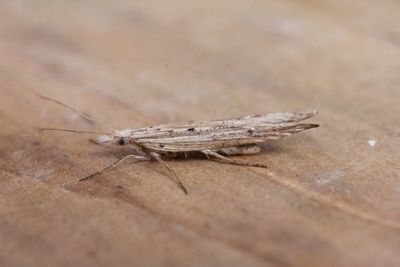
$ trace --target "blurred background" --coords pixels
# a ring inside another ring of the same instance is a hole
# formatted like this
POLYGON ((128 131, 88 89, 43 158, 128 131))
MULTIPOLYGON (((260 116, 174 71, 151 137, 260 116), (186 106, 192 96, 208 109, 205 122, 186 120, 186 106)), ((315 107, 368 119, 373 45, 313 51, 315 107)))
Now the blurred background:
POLYGON ((378 1, 367 0, 199 1, 2 0, 0 8, 0 266, 11 266, 250 266, 399 266, 400 228, 400 90, 400 2, 392 0, 378 1), (320 128, 263 146, 264 153, 244 159, 266 163, 271 169, 267 171, 221 165, 196 159, 170 162, 189 189, 189 196, 185 197, 156 165, 129 165, 86 183, 75 183, 77 177, 87 175, 122 156, 123 152, 99 148, 88 142, 85 136, 58 134, 38 134, 37 127, 55 127, 99 130, 69 111, 35 97, 36 93, 61 100, 116 129, 138 127, 169 122, 218 119, 258 113, 319 110, 319 115, 311 121, 322 124, 320 128))

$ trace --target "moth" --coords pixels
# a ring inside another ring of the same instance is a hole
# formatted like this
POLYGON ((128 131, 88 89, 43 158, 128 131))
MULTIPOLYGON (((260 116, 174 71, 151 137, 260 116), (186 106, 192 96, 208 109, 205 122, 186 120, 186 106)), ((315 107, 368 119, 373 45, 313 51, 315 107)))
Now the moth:
MULTIPOLYGON (((155 160, 159 162, 170 171, 179 187, 187 194, 187 190, 174 171, 164 160, 164 158, 182 155, 186 157, 193 152, 204 154, 206 158, 224 163, 237 165, 267 168, 264 164, 242 161, 227 157, 235 155, 248 155, 260 153, 262 143, 291 135, 309 129, 318 127, 318 124, 301 122, 312 117, 318 113, 314 111, 308 113, 294 112, 252 115, 230 119, 203 121, 193 121, 182 123, 171 123, 139 128, 130 128, 119 130, 110 129, 109 133, 53 128, 41 128, 42 131, 58 131, 82 133, 92 133, 101 134, 94 142, 100 144, 123 146, 128 146, 132 148, 132 154, 118 160, 95 173, 79 179, 83 181, 100 174, 114 167, 126 159, 131 158, 141 161, 155 160)), ((59 101, 43 96, 37 95, 43 99, 57 103, 73 111, 87 121, 96 122, 93 118, 59 101)))

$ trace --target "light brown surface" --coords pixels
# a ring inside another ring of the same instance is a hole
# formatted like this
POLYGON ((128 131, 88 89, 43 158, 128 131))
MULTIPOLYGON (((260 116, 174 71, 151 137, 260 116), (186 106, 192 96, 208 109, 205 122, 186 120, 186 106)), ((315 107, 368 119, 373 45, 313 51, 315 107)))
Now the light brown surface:
POLYGON ((400 266, 400 74, 400 3, 396 1, 216 1, 23 1, 7 0, 0 3, 0 266, 400 266), (319 109, 320 113, 314 121, 322 124, 320 128, 265 145, 263 154, 240 158, 269 164, 270 170, 224 165, 200 159, 169 161, 190 191, 187 197, 181 192, 157 163, 128 164, 104 175, 80 184, 76 181, 129 152, 95 146, 87 141, 88 136, 57 133, 39 133, 34 129, 44 126, 84 129, 94 129, 66 110, 35 97, 35 92, 63 100, 115 128, 136 127, 159 123, 222 118, 255 113, 319 109), (374 147, 367 145, 370 138, 378 141, 374 147))

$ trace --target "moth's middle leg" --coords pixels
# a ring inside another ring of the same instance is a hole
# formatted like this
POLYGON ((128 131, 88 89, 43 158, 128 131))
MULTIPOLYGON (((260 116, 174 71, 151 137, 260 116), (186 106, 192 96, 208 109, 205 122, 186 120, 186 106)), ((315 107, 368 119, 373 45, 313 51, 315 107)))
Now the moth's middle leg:
POLYGON ((160 163, 171 172, 173 176, 175 181, 185 194, 187 195, 188 193, 187 189, 185 187, 181 181, 178 176, 172 168, 162 159, 160 154, 155 152, 149 152, 149 156, 154 159, 156 160, 160 163))

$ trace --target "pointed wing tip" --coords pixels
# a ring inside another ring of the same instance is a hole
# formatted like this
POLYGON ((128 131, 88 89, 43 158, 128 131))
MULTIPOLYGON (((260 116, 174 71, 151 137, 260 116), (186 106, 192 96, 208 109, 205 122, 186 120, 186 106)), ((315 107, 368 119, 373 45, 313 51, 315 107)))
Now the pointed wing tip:
POLYGON ((306 113, 301 114, 304 116, 301 120, 304 120, 315 116, 319 113, 318 110, 313 110, 313 111, 306 113))
POLYGON ((314 128, 318 128, 320 126, 319 124, 311 123, 301 123, 296 125, 298 126, 296 127, 301 127, 298 129, 305 130, 306 130, 314 128))
POLYGON ((308 115, 306 116, 308 117, 312 117, 318 114, 320 112, 318 110, 314 110, 312 111, 304 114, 308 115))

